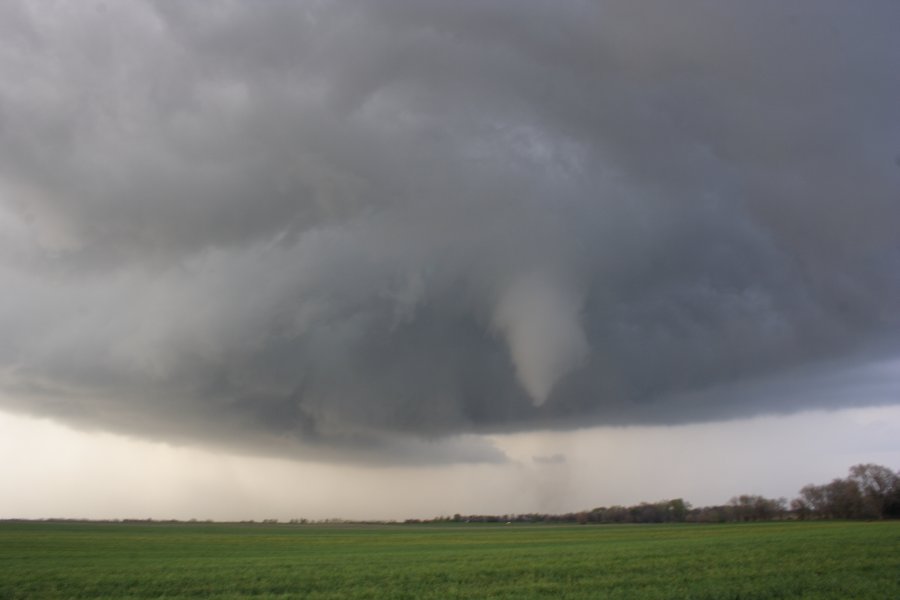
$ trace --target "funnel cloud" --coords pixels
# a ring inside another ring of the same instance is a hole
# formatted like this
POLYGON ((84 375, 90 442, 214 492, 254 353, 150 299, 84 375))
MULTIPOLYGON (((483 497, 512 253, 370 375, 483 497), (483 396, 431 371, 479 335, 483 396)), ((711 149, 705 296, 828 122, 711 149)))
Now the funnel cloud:
POLYGON ((835 386, 896 357, 900 311, 900 83, 897 2, 705 2, 349 1, 199 4, 146 1, 51 3, 12 0, 0 8, 0 407, 151 438, 219 445, 246 452, 360 461, 465 462, 505 459, 477 434, 605 424, 680 423, 853 405, 861 400, 835 386))
POLYGON ((588 354, 588 345, 583 331, 578 321, 581 302, 539 277, 533 276, 516 282, 503 292, 496 308, 494 322, 506 340, 519 382, 529 395, 536 406, 543 405, 556 381, 580 364, 588 354))

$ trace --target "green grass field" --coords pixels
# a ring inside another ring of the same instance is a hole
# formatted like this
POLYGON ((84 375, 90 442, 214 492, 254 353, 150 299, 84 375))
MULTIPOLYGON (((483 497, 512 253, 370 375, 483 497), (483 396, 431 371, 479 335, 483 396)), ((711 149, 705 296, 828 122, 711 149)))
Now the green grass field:
POLYGON ((900 522, 787 522, 737 525, 513 526, 448 525, 444 526, 372 526, 161 524, 0 523, 0 598, 443 598, 679 598, 752 599, 775 598, 900 599, 900 522))

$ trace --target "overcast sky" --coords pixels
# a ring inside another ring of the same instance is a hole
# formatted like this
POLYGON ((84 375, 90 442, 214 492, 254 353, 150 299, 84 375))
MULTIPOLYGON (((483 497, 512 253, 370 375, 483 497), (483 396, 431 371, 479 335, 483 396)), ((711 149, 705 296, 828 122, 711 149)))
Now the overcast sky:
MULTIPOLYGON (((536 488, 569 489, 579 499, 598 490, 580 483, 564 488, 546 473, 577 473, 594 450, 651 473, 662 468, 649 458, 681 446, 697 465, 712 456, 746 460, 751 446, 728 446, 728 437, 782 435, 811 440, 806 471, 766 450, 777 466, 758 487, 793 486, 796 478, 843 475, 836 454, 875 459, 860 419, 898 428, 900 335, 900 5, 895 1, 488 1, 56 2, 13 0, 0 4, 0 418, 9 458, 34 468, 6 467, 1 484, 31 494, 22 479, 58 471, 46 453, 121 447, 133 472, 152 471, 175 489, 201 465, 266 473, 267 485, 298 493, 292 478, 381 482, 383 501, 410 493, 397 478, 414 472, 438 508, 442 485, 483 488, 484 473, 503 473, 496 496, 517 507, 545 502, 513 482, 515 472, 536 488), (848 433, 838 449, 813 434, 825 424, 848 433)), ((113 475, 87 453, 63 470, 97 483, 113 475)), ((634 496, 686 495, 660 485, 634 489, 634 496)), ((107 501, 95 516, 129 508, 107 501)), ((27 510, 0 506, 0 517, 27 510)), ((727 463, 709 476, 723 482, 727 463)))

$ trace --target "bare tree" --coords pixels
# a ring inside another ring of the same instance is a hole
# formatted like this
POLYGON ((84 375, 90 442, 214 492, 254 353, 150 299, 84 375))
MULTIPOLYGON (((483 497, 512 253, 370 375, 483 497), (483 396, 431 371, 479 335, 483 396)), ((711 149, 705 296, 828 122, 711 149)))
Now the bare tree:
POLYGON ((850 473, 848 480, 853 482, 859 490, 862 500, 862 516, 868 518, 882 518, 886 517, 888 507, 894 496, 900 489, 900 475, 886 467, 869 463, 856 465, 850 468, 850 473))

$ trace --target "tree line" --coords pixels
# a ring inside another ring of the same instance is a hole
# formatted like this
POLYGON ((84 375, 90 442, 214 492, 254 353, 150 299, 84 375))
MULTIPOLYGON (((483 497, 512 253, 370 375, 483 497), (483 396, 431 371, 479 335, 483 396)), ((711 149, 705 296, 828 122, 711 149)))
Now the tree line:
POLYGON ((409 519, 405 523, 440 522, 500 523, 664 523, 681 522, 712 523, 802 519, 873 519, 900 518, 900 473, 876 464, 859 464, 850 468, 848 476, 822 485, 809 484, 800 489, 799 496, 788 503, 786 498, 766 498, 762 496, 746 494, 733 497, 726 505, 694 507, 680 498, 628 506, 599 507, 589 510, 560 514, 535 513, 496 515, 456 515, 427 520, 409 519))
POLYGON ((873 464, 860 464, 850 468, 849 477, 842 479, 835 479, 824 485, 806 485, 800 491, 800 496, 791 502, 791 510, 800 518, 869 519, 900 518, 900 472, 895 472, 886 467, 873 464))

